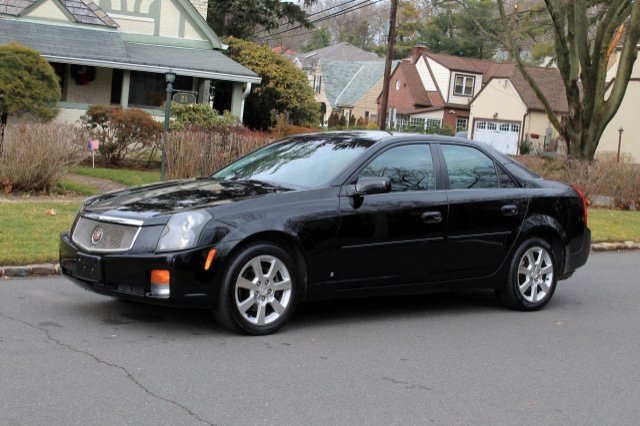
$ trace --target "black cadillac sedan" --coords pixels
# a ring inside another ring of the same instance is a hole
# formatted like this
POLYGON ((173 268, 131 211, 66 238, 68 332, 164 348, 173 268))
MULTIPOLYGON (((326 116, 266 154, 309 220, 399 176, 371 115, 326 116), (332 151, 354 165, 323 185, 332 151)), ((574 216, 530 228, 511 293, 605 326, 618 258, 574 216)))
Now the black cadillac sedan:
POLYGON ((585 196, 578 187, 544 180, 513 160, 477 143, 455 138, 375 132, 338 132, 294 136, 271 144, 240 159, 211 176, 137 187, 90 198, 83 204, 70 231, 61 234, 60 257, 62 273, 85 289, 109 296, 155 304, 212 308, 218 320, 229 328, 248 334, 272 334, 291 318, 298 302, 311 299, 432 292, 450 289, 491 288, 506 307, 527 311, 539 309, 550 301, 558 281, 567 278, 588 260, 590 243, 585 196))

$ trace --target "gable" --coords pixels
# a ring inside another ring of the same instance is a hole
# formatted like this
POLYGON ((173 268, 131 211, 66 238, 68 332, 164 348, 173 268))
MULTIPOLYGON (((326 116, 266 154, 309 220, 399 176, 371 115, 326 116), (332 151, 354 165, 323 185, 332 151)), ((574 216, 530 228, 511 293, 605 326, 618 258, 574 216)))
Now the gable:
POLYGON ((199 41, 210 41, 214 48, 221 48, 222 44, 216 35, 208 26, 204 19, 188 0, 139 0, 135 1, 119 0, 99 0, 99 4, 120 26, 120 32, 130 34, 199 41))
POLYGON ((38 18, 61 21, 71 22, 75 22, 75 20, 64 7, 63 5, 56 0, 46 0, 35 4, 28 10, 25 16, 32 18, 38 18))

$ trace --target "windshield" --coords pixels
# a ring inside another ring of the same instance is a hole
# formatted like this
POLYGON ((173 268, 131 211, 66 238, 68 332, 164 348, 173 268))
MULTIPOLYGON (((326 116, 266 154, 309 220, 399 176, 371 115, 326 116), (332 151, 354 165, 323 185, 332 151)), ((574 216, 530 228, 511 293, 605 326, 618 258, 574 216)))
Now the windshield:
POLYGON ((327 184, 334 178, 351 162, 372 145, 375 141, 365 140, 359 140, 348 137, 327 136, 317 135, 313 138, 305 137, 296 137, 269 145, 246 156, 214 174, 213 178, 221 180, 245 180, 258 181, 269 184, 291 188, 313 188, 322 186, 327 184))

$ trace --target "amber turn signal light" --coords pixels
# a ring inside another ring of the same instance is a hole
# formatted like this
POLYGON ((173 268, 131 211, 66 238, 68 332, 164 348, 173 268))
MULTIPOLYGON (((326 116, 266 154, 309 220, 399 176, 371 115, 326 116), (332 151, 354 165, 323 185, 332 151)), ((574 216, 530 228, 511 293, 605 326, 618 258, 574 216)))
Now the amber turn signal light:
POLYGON ((204 269, 206 271, 208 271, 210 269, 212 262, 213 261, 215 257, 216 251, 215 249, 211 249, 209 252, 205 262, 204 269))
POLYGON ((160 285, 169 285, 170 281, 170 271, 168 270, 151 270, 150 278, 150 282, 153 284, 160 285))

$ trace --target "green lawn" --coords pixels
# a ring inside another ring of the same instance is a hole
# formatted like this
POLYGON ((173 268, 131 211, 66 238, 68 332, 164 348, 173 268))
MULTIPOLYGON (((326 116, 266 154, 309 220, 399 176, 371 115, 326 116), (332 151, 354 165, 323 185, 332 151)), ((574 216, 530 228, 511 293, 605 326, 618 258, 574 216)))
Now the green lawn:
POLYGON ((160 181, 160 171, 147 171, 124 169, 100 168, 93 168, 86 166, 78 166, 71 170, 72 173, 104 179, 110 180, 128 186, 143 185, 160 181))
POLYGON ((21 201, 17 202, 0 202, 0 265, 17 265, 56 261, 58 256, 58 237, 61 232, 71 227, 75 215, 79 207, 80 201, 21 201))
MULTIPOLYGON (((16 202, 0 202, 0 265, 17 265, 56 261, 58 253, 58 237, 61 232, 69 228, 79 207, 80 201, 18 201, 16 202)), ((589 225, 593 232, 593 242, 640 240, 640 212, 602 210, 590 209, 589 214, 589 225)))
POLYGON ((634 211, 622 211, 598 209, 590 209, 588 217, 588 225, 592 232, 592 238, 593 242, 609 242, 632 241, 640 241, 640 212, 634 211))
POLYGON ((69 194, 75 194, 85 196, 90 196, 98 194, 99 192, 98 190, 92 187, 92 186, 62 178, 54 189, 54 193, 59 193, 64 195, 69 194))

